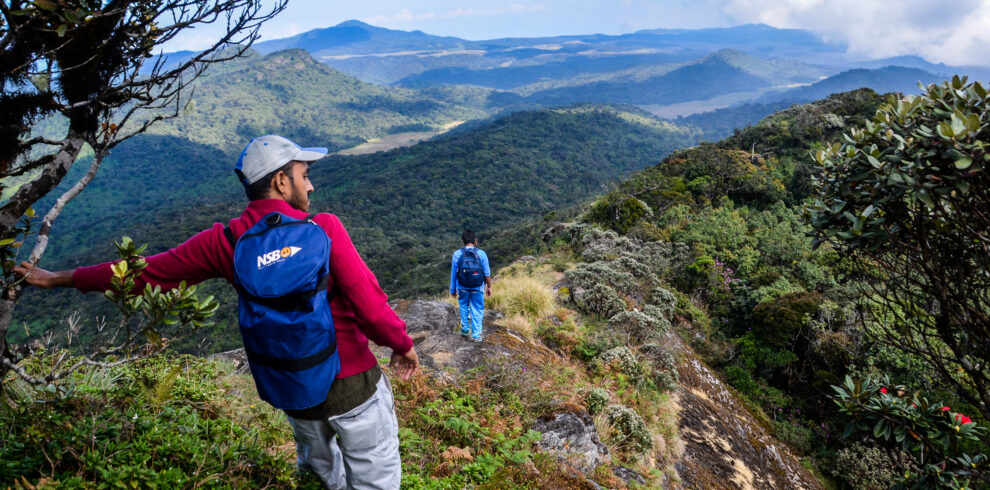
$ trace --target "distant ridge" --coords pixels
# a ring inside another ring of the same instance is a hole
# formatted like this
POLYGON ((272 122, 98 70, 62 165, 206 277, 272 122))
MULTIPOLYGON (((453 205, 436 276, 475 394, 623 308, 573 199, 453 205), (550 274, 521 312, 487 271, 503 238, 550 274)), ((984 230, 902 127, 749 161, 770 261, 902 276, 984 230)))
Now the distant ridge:
POLYGON ((922 92, 917 83, 925 85, 942 81, 946 77, 915 68, 909 68, 898 66, 889 66, 877 69, 855 69, 846 71, 820 81, 806 87, 801 87, 765 96, 758 101, 768 103, 780 101, 799 102, 807 102, 824 98, 836 93, 850 91, 865 87, 869 88, 879 93, 899 92, 905 94, 916 94, 922 92))
POLYGON ((412 51, 462 48, 470 42, 454 37, 445 37, 430 35, 418 30, 414 31, 395 30, 373 26, 357 20, 349 20, 331 27, 311 30, 288 38, 261 42, 254 45, 254 49, 263 54, 294 48, 303 49, 318 57, 336 54, 366 54, 408 50, 412 51))

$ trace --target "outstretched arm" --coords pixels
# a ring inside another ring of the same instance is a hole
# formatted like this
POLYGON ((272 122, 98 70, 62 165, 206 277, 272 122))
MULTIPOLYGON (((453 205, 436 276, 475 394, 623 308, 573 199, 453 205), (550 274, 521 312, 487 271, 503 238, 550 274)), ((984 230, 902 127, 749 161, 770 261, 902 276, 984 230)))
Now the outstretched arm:
POLYGON ((74 287, 72 276, 74 271, 70 270, 56 271, 50 271, 36 267, 29 262, 25 261, 14 268, 14 272, 19 278, 23 278, 27 284, 36 287, 47 289, 59 287, 74 287))

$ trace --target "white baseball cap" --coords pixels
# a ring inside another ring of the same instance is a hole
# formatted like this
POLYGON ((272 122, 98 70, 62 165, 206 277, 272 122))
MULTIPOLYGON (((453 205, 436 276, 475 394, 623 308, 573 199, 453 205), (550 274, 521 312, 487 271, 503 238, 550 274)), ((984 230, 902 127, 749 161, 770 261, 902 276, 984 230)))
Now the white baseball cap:
POLYGON ((245 185, 253 184, 266 175, 281 168, 291 161, 311 162, 324 157, 328 153, 328 149, 323 147, 303 148, 291 141, 283 137, 275 135, 266 135, 252 139, 242 152, 235 167, 241 177, 245 185))

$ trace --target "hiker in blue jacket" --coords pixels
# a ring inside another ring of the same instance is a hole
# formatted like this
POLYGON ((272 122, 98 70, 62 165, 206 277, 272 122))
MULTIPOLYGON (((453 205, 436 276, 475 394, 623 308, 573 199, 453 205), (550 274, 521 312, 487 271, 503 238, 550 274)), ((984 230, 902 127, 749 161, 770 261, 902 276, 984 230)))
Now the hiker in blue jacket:
POLYGON ((464 247, 454 251, 452 258, 449 293, 460 301, 461 335, 475 342, 482 342, 482 323, 484 315, 484 295, 491 296, 492 292, 491 283, 491 276, 488 258, 485 252, 477 247, 477 238, 474 232, 466 229, 461 236, 464 247))

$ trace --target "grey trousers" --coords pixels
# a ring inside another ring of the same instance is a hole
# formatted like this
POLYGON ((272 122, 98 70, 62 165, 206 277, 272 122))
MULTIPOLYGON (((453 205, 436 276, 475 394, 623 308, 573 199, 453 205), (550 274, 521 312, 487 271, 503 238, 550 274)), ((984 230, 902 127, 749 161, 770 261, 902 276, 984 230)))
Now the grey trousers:
POLYGON ((391 385, 384 372, 372 396, 362 404, 347 413, 322 420, 305 420, 288 417, 293 429, 297 447, 297 464, 301 471, 314 471, 329 489, 399 489, 401 479, 401 461, 399 453, 398 428, 391 385))

